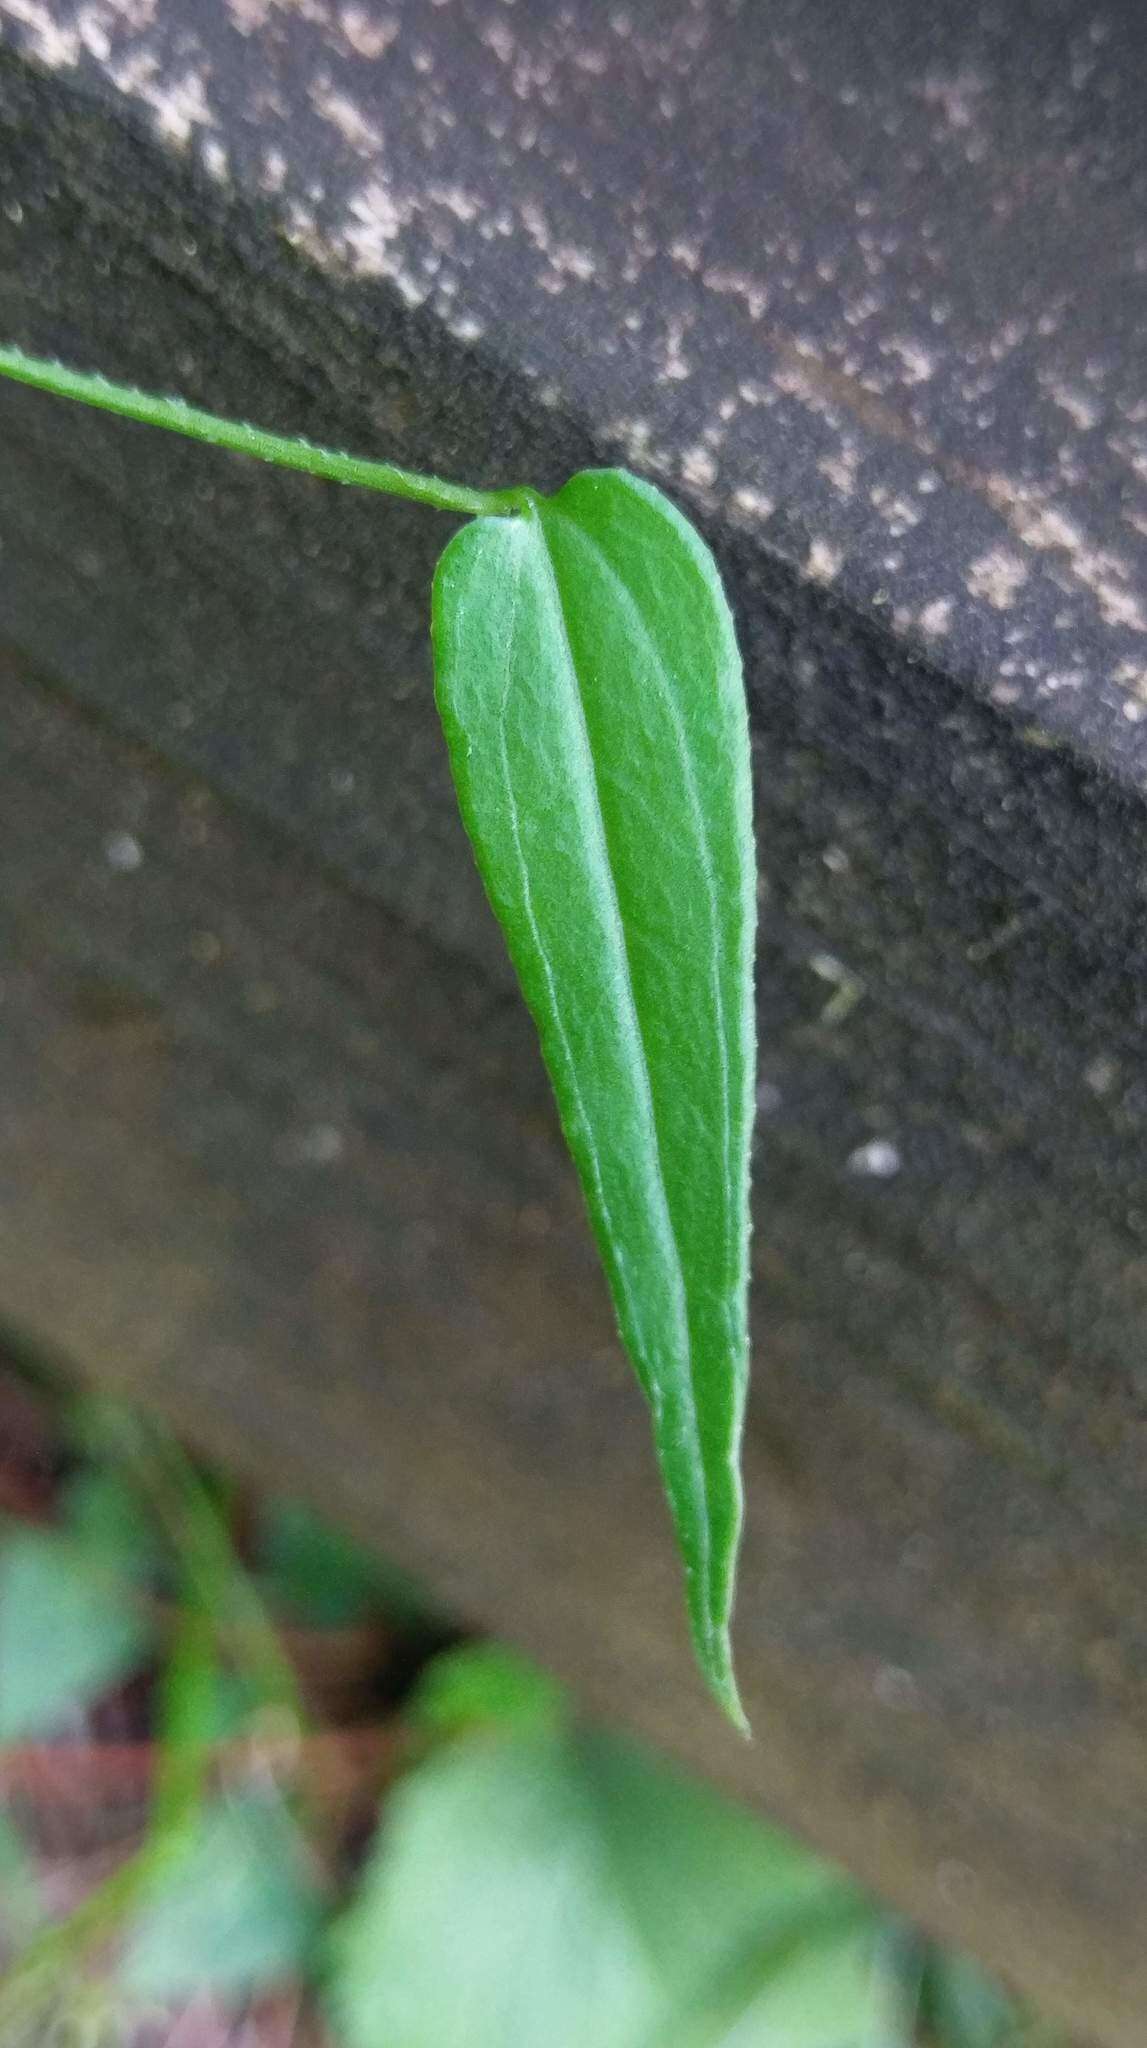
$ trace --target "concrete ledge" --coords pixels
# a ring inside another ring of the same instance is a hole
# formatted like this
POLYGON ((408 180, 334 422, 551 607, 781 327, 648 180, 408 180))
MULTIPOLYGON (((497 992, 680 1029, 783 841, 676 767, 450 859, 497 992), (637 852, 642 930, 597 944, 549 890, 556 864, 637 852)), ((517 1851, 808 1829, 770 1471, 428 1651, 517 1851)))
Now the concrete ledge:
POLYGON ((740 1647, 758 1744, 726 1746, 692 1679, 640 1409, 626 1382, 532 1048, 456 822, 429 698, 425 600, 444 521, 242 464, 13 391, 1 392, 0 928, 6 1139, 0 1187, 0 1318, 85 1371, 132 1385, 216 1450, 310 1488, 477 1617, 535 1649, 603 1704, 800 1825, 912 1911, 1108 2042, 1137 2042, 1147 1991, 1143 1958, 1142 1317, 1147 1298, 1143 961, 1146 434, 1139 10, 1015 9, 995 28, 891 0, 861 16, 794 0, 765 34, 752 10, 407 4, 400 11, 181 4, 139 27, 125 10, 20 4, 0 14, 0 329, 15 340, 246 416, 479 481, 538 480, 618 456, 669 484, 705 525, 731 578, 752 690, 765 906, 754 1401, 740 1647))

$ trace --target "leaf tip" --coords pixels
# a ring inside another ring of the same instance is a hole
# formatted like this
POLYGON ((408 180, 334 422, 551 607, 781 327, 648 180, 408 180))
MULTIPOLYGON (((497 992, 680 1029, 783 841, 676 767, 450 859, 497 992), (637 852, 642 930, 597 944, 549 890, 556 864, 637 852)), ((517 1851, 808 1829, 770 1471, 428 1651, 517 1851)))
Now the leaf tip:
POLYGON ((747 1740, 752 1740, 752 1729, 741 1699, 733 1666, 731 1646, 727 1630, 723 1630, 710 1641, 703 1659, 703 1668, 710 1689, 728 1720, 741 1736, 747 1740))
POLYGON ((748 1742, 753 1741, 753 1730, 740 1698, 739 1692, 734 1684, 730 1690, 723 1690, 719 1697, 726 1716, 738 1735, 748 1742))

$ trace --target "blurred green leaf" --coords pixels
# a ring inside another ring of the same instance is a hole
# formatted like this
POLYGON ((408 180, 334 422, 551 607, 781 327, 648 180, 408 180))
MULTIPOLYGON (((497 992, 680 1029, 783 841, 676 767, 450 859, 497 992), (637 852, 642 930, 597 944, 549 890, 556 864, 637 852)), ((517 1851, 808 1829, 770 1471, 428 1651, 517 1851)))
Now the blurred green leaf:
POLYGON ((149 1647, 150 1631, 143 1610, 125 1581, 86 1557, 62 1535, 41 1529, 11 1529, 0 1538, 0 1740, 9 1742, 52 1731, 137 1668, 149 1647))
POLYGON ((140 2000, 176 1999, 208 1986, 217 1992, 250 1994, 292 1976, 307 1964, 321 1921, 322 1895, 297 1826, 279 1796, 249 1793, 207 1807, 182 1852, 168 1867, 129 1930, 119 1976, 124 1990, 140 2000))
POLYGON ((170 1557, 159 1535, 154 1518, 124 1475, 112 1466, 84 1466, 62 1487, 60 1503, 62 1528, 79 1547, 87 1563, 108 1572, 118 1573, 134 1584, 154 1585, 164 1574, 171 1575, 170 1557))
POLYGON ((657 2039, 656 2048, 910 2048, 914 2038, 912 2002, 906 1998, 891 1954, 889 1932, 874 1912, 850 1920, 845 1914, 815 1923, 802 1935, 760 1944, 755 1958, 746 1956, 737 1986, 715 1985, 700 2014, 679 2025, 675 2019, 657 2039))
POLYGON ((599 1815, 622 1905, 656 1968, 666 2010, 651 2033, 652 2048, 844 2048, 900 2048, 911 2039, 911 2013, 902 1988, 889 1921, 842 1873, 797 1842, 631 1745, 595 1732, 578 1737, 574 1750, 599 1815))
POLYGON ((379 1841, 356 1900, 337 1937, 330 2003, 340 2036, 351 2048, 507 2048, 614 2048, 637 2039, 656 2011, 657 1991, 637 1936, 618 1906, 595 1827, 561 1741, 548 1734, 518 1739, 477 1740, 440 1750, 392 1794, 379 1841))
POLYGON ((882 1953, 882 1920, 843 1878, 796 1845, 632 1748, 600 1735, 535 1727, 527 1732, 479 1735, 436 1751, 392 1793, 358 1897, 335 1933, 328 1980, 331 2012, 349 2048, 586 2048, 715 2048, 715 2043, 782 2048, 900 2048, 909 2038, 895 1972, 882 1953))
POLYGON ((1004 2048, 1020 2028, 1021 2017, 1013 2001, 968 1957, 936 1946, 930 1949, 925 1970, 923 2004, 925 2021, 939 2048, 1004 2048))
POLYGON ((381 1613, 398 1622, 420 1618, 429 1604, 414 1583, 395 1568, 375 1558, 347 1536, 331 1528, 303 1502, 276 1498, 261 1514, 258 1542, 258 1571, 260 1584, 270 1606, 281 1618, 311 1627, 347 1627, 381 1613))
POLYGON ((512 1731, 557 1727, 567 1714, 566 1697, 560 1685, 537 1667, 505 1646, 493 1643, 464 1644, 435 1657, 423 1675, 408 1716, 414 1725, 436 1736, 451 1736, 484 1723, 512 1731))

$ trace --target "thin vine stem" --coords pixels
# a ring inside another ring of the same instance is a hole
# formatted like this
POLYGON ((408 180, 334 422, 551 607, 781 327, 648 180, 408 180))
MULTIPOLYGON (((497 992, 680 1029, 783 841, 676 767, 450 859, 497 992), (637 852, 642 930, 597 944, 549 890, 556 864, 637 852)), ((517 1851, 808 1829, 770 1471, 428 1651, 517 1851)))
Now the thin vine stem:
POLYGON ((342 484, 361 487, 465 515, 509 516, 524 510, 526 495, 521 489, 482 491, 385 463, 317 446, 301 438, 283 436, 198 409, 177 397, 161 397, 113 382, 99 374, 77 372, 57 362, 32 356, 13 346, 0 346, 0 374, 14 381, 198 441, 342 484))

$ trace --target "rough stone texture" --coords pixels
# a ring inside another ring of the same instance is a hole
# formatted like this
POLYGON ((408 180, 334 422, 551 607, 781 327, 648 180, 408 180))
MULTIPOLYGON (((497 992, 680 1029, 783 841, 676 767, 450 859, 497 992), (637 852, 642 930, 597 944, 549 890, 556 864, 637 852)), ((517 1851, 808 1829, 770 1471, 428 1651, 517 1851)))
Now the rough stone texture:
POLYGON ((1147 1259, 1144 748, 1147 713, 1147 149, 1140 109, 1147 20, 1138 4, 800 5, 414 0, 393 8, 266 0, 0 0, 0 331, 35 347, 274 425, 479 481, 548 480, 617 455, 672 486, 714 538, 737 602, 752 697, 764 879, 757 1367, 741 1653, 762 1738, 753 1752, 724 1751, 691 1689, 640 1418, 610 1349, 598 1285, 499 949, 457 826, 428 696, 425 596, 445 522, 3 391, 0 568, 5 670, 0 912, 11 949, 3 1084, 17 1131, 0 1189, 0 1311, 96 1372, 126 1376, 211 1440, 310 1482, 477 1614, 517 1635, 677 1747, 796 1819, 897 1897, 1115 2044, 1141 2039, 1145 1798, 1142 1490, 1147 1259))

